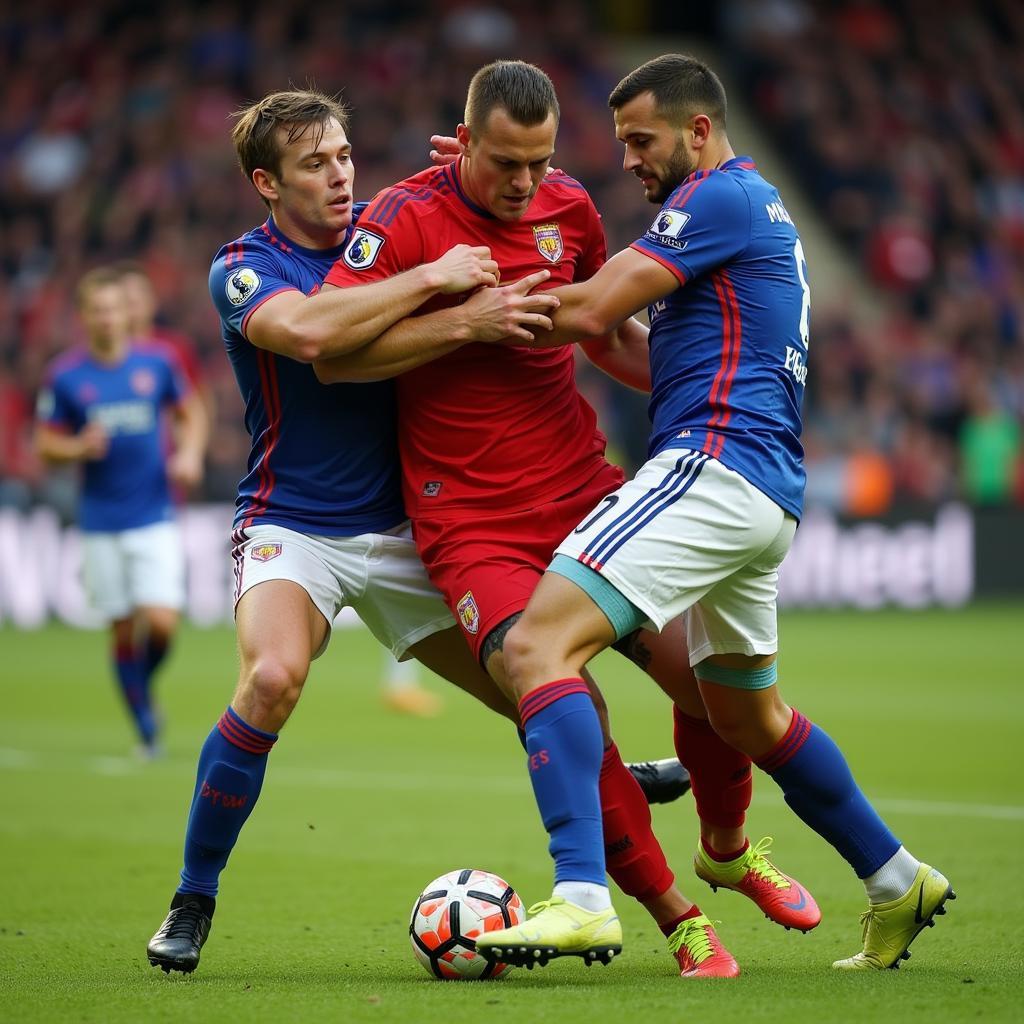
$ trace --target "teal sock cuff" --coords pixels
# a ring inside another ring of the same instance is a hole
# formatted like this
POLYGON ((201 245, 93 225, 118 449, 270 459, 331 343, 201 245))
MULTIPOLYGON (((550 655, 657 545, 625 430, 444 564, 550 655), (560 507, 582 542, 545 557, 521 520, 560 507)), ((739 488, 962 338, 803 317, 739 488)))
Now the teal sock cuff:
POLYGON ((766 667, 753 669, 731 668, 718 665, 707 659, 694 666, 694 672, 698 680, 707 681, 739 689, 756 690, 768 688, 777 682, 777 661, 766 667))
POLYGON ((548 569, 577 584, 594 602, 606 616, 615 631, 617 640, 629 635, 648 621, 649 616, 630 601, 611 583, 595 570, 566 555, 556 554, 548 569))

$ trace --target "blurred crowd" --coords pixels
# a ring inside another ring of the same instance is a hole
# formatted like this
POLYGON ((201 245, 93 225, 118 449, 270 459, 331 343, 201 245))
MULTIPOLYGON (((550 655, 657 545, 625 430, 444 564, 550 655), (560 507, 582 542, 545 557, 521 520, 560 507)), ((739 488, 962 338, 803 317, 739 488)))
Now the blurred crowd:
POLYGON ((749 0, 727 5, 722 29, 735 80, 827 223, 849 248, 877 296, 875 316, 864 317, 813 291, 811 375, 805 398, 805 434, 811 494, 868 515, 896 500, 929 502, 959 495, 981 504, 1024 503, 1022 448, 1024 403, 1024 5, 1017 0, 903 0, 898 3, 749 0))
MULTIPOLYGON (((633 179, 623 174, 606 100, 626 69, 607 5, 527 0, 512 7, 448 0, 430 4, 357 0, 335 5, 99 0, 89 5, 44 0, 0 14, 0 381, 0 503, 26 504, 43 493, 47 479, 30 446, 33 397, 49 359, 75 341, 73 285, 83 271, 100 262, 135 259, 154 284, 162 327, 191 338, 215 417, 203 498, 230 501, 248 450, 238 398, 207 292, 209 260, 220 245, 262 220, 266 211, 239 174, 228 136, 231 111, 268 91, 311 83, 329 92, 342 91, 352 110, 358 198, 424 167, 431 133, 454 131, 472 72, 494 57, 513 56, 539 63, 556 82, 563 114, 556 162, 589 186, 605 219, 611 252, 635 238, 652 216, 633 179)), ((733 92, 742 91, 832 228, 852 250, 879 300, 873 317, 826 295, 814 295, 806 441, 812 498, 856 514, 876 514, 894 504, 964 496, 983 503, 1024 502, 1021 462, 1024 364, 1024 61, 1024 8, 1012 0, 952 3, 942 18, 922 2, 814 4, 804 0, 741 0, 720 4, 721 71, 733 92)), ((584 372, 580 383, 599 409, 619 458, 641 460, 647 425, 643 402, 584 372)), ((633 6, 632 26, 658 28, 654 2, 633 6)))

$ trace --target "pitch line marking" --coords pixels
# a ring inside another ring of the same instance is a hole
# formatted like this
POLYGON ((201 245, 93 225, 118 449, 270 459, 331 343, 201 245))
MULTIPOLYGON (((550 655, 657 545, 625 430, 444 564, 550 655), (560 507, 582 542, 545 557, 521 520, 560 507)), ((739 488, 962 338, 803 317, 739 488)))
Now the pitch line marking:
MULTIPOLYGON (((399 791, 440 790, 448 786, 477 789, 484 792, 525 793, 528 788, 525 780, 516 776, 452 776, 404 773, 359 772, 341 769, 316 768, 282 765, 275 768, 271 776, 275 783, 338 789, 354 788, 399 791)), ((146 763, 132 759, 24 750, 0 747, 0 770, 21 771, 66 771, 71 768, 106 777, 122 777, 143 772, 156 772, 193 776, 195 764, 169 759, 146 763)), ((881 812, 949 818, 969 818, 1010 821, 1024 821, 1024 806, 925 800, 909 798, 885 797, 871 801, 881 812)), ((753 806, 783 806, 782 796, 770 792, 754 795, 753 806)))

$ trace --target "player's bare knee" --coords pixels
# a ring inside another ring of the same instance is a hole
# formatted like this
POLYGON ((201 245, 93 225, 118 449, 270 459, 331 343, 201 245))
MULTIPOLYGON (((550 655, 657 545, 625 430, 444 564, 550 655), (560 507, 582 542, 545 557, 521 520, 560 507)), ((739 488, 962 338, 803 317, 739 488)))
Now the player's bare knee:
POLYGON ((147 628, 150 638, 167 646, 173 638, 177 623, 177 616, 172 612, 170 616, 151 618, 147 620, 147 628))
POLYGON ((525 692, 523 688, 531 680, 546 677, 546 652, 537 635, 518 622, 506 635, 503 646, 504 669, 509 688, 520 698, 525 692))
POLYGON ((131 646, 134 641, 134 621, 130 618, 124 618, 111 621, 111 633, 115 643, 119 645, 131 646))
POLYGON ((257 661, 244 672, 239 684, 239 696, 247 706, 252 707, 259 715, 282 716, 287 717, 298 702, 308 669, 300 670, 298 666, 292 666, 277 658, 265 657, 257 661))
POLYGON ((717 735, 733 748, 751 756, 751 750, 759 745, 759 729, 756 722, 750 720, 740 709, 720 706, 708 709, 708 720, 717 735))

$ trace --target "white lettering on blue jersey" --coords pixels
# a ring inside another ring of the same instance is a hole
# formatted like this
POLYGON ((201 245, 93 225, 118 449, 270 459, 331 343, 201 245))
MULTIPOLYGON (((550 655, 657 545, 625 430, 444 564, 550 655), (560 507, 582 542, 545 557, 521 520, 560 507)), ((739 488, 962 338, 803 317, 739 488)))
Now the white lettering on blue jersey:
POLYGON ((134 400, 106 403, 98 403, 88 410, 88 421, 99 423, 110 436, 123 435, 143 434, 153 430, 156 422, 156 411, 152 403, 147 401, 134 400))

